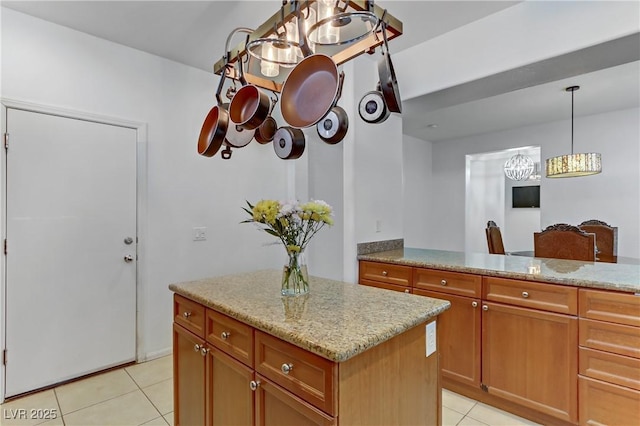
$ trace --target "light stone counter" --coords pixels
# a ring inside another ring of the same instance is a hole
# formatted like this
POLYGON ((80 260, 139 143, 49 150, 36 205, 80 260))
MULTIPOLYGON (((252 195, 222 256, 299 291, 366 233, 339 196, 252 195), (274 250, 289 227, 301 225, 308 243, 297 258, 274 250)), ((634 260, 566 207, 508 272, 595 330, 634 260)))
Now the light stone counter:
POLYGON ((357 259, 451 271, 464 272, 483 275, 568 285, 582 287, 595 288, 640 293, 640 265, 632 264, 576 261, 572 260, 533 258, 531 257, 458 252, 426 249, 405 248, 359 255, 357 259))
POLYGON ((310 277, 310 291, 308 295, 293 297, 281 297, 280 292, 281 271, 267 270, 205 279, 191 282, 171 284, 168 288, 177 293, 247 324, 333 361, 342 362, 406 331, 441 313, 450 307, 450 302, 441 300, 401 293, 314 277, 310 277))

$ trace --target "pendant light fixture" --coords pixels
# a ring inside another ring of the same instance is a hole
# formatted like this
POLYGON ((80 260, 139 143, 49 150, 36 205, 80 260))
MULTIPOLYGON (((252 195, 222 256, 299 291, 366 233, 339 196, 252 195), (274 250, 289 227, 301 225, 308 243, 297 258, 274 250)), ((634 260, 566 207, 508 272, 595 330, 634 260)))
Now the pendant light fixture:
POLYGON ((579 90, 580 86, 571 86, 564 89, 568 92, 571 92, 572 97, 571 118, 571 154, 553 157, 546 160, 546 178, 576 177, 585 176, 601 173, 602 169, 600 153, 582 153, 574 154, 573 150, 574 128, 574 92, 579 90))
POLYGON ((504 172, 507 177, 512 180, 519 181, 526 180, 533 172, 535 167, 534 162, 530 157, 518 153, 518 154, 510 158, 504 165, 504 172))

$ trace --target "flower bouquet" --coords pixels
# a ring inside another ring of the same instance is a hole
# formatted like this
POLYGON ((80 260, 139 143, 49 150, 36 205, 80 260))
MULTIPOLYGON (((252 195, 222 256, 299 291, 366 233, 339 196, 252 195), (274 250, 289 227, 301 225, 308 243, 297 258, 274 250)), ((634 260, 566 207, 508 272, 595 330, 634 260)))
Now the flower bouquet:
POLYGON ((281 290, 282 295, 295 295, 304 294, 309 291, 308 275, 304 253, 305 248, 313 236, 326 225, 333 225, 332 210, 331 205, 319 200, 312 200, 303 204, 296 202, 282 202, 274 200, 261 200, 255 206, 247 201, 248 207, 242 209, 249 214, 250 218, 241 223, 248 223, 253 222, 263 225, 260 229, 280 239, 286 250, 288 257, 288 263, 284 266, 281 290))

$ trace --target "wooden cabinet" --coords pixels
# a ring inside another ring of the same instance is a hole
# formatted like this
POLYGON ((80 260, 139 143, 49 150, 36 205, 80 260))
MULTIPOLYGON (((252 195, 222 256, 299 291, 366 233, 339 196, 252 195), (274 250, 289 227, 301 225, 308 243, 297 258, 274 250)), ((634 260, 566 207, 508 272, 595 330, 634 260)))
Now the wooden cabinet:
POLYGON ((214 310, 198 305, 203 311, 191 316, 184 316, 183 311, 197 312, 188 299, 174 295, 174 424, 179 425, 300 425, 337 425, 340 418, 340 425, 381 424, 436 425, 441 423, 441 390, 437 351, 425 358, 426 336, 425 322, 340 363, 329 360, 214 310), (190 320, 185 325, 201 334, 197 335, 183 327, 184 319, 201 318, 194 327, 190 320))
POLYGON ((584 289, 580 289, 579 294, 579 363, 580 425, 604 424, 640 424, 640 296, 618 292, 584 289))
POLYGON ((179 425, 205 425, 206 379, 205 371, 206 365, 206 350, 204 340, 188 331, 180 325, 173 323, 173 353, 174 399, 174 424, 179 425))
POLYGON ((359 283, 362 284, 395 291, 411 293, 413 268, 405 266, 382 263, 361 261, 359 264, 359 283))
POLYGON ((470 386, 479 387, 481 376, 481 311, 480 307, 481 285, 482 281, 480 276, 442 271, 414 268, 414 294, 429 297, 450 300, 451 308, 439 316, 438 323, 439 337, 438 342, 442 356, 440 366, 444 378, 454 380, 470 386))
POLYGON ((489 393, 560 419, 572 422, 577 422, 577 356, 576 352, 578 324, 577 317, 484 301, 482 308, 482 384, 489 393))

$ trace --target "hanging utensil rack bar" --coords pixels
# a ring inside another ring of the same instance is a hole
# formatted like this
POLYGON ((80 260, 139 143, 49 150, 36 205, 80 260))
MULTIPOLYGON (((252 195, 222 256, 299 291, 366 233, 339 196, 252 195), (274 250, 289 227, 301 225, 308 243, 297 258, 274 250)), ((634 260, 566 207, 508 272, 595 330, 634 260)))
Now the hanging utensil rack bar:
MULTIPOLYGON (((375 48, 383 44, 382 28, 386 28, 386 36, 388 41, 402 35, 403 29, 402 22, 393 16, 387 11, 374 3, 372 12, 387 25, 379 25, 379 31, 373 33, 359 41, 347 46, 331 56, 334 61, 338 66, 364 53, 373 53, 375 48)), ((309 2, 301 1, 296 5, 294 1, 285 4, 268 19, 248 36, 246 40, 242 41, 228 52, 228 63, 232 65, 239 60, 246 60, 247 52, 246 45, 253 40, 266 37, 273 32, 276 27, 282 24, 282 15, 284 11, 284 22, 288 22, 296 17, 296 8, 300 7, 303 13, 309 2)), ((244 76, 249 83, 274 92, 280 92, 283 84, 245 71, 244 76)), ((234 66, 228 67, 224 56, 213 65, 213 72, 219 75, 226 70, 227 77, 235 80, 239 78, 238 71, 234 66)), ((368 11, 370 2, 366 0, 349 0, 347 11, 368 11)))

